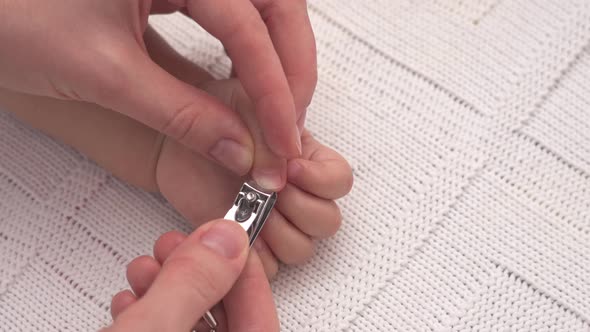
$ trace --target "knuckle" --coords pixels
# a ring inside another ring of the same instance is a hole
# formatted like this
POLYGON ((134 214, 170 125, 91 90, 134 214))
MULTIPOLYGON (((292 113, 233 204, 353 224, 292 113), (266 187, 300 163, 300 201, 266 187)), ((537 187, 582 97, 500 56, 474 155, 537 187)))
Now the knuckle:
POLYGON ((152 257, 144 255, 134 258, 127 266, 127 275, 129 276, 130 271, 140 269, 151 261, 152 257))
POLYGON ((192 134, 198 132, 199 128, 203 125, 204 119, 204 112, 200 112, 194 101, 192 101, 177 108, 172 112, 167 121, 160 130, 165 134, 182 143, 187 144, 190 140, 192 134))
POLYGON ((130 55, 127 47, 123 46, 116 42, 110 40, 96 43, 96 51, 94 52, 96 61, 95 65, 87 68, 90 72, 87 78, 89 80, 87 84, 92 86, 92 93, 96 94, 89 96, 92 101, 97 101, 113 99, 119 99, 120 96, 125 96, 129 87, 126 67, 128 67, 130 55))

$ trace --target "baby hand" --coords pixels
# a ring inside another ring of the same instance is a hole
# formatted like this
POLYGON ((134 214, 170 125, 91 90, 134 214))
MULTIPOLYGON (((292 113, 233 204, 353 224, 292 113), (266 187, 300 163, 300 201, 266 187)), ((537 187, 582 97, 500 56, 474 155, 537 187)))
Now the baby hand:
MULTIPOLYGON (((257 170, 279 170, 280 181, 287 180, 287 184, 279 193, 278 201, 255 245, 261 258, 268 276, 273 276, 278 270, 278 260, 288 264, 297 264, 306 260, 313 254, 314 248, 313 240, 329 237, 337 231, 341 223, 340 211, 334 200, 346 195, 350 190, 353 182, 351 168, 343 157, 333 150, 321 144, 305 129, 302 134, 302 157, 287 162, 275 157, 270 153, 257 129, 253 116, 254 109, 240 85, 234 80, 214 81, 203 89, 213 94, 239 113, 248 125, 254 139, 256 152, 253 173, 255 180, 257 170)), ((167 139, 163 144, 156 170, 156 181, 161 192, 175 208, 196 226, 206 221, 224 215, 244 179, 235 176, 207 160, 193 153, 182 145, 167 139)))

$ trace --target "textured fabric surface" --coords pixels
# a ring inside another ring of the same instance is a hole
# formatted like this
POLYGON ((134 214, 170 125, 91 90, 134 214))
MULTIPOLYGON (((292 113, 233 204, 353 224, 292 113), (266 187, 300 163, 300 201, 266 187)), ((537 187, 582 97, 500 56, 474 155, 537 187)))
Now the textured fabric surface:
MULTIPOLYGON (((425 0, 310 0, 310 13, 317 37, 320 79, 307 124, 321 141, 341 151, 351 162, 357 180, 352 194, 340 202, 345 220, 340 234, 319 244, 316 258, 302 267, 283 267, 273 286, 283 331, 590 331, 590 2, 586 0, 489 0, 467 1, 425 0)), ((91 331, 109 322, 109 297, 125 286, 124 265, 137 255, 148 253, 158 234, 174 228, 187 229, 184 221, 160 198, 125 185, 72 150, 15 121, 5 113, 0 113, 0 331, 91 331)), ((152 22, 179 51, 219 76, 228 74, 229 63, 220 44, 180 15, 154 18, 152 22)))

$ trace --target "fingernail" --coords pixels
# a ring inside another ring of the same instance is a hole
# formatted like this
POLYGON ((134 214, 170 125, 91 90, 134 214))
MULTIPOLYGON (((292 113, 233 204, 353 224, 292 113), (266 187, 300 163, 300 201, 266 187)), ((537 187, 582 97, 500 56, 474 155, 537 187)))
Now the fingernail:
POLYGON ((201 236, 200 240, 203 245, 219 255, 229 259, 237 258, 246 248, 248 245, 247 238, 243 229, 238 225, 229 221, 219 221, 214 224, 201 236))
POLYGON ((273 191, 277 191, 279 189, 283 186, 283 182, 280 170, 270 169, 265 169, 261 170, 256 168, 253 172, 252 177, 257 184, 264 189, 273 191))
POLYGON ((302 171, 303 170, 303 166, 298 162, 294 160, 288 162, 288 163, 287 169, 288 179, 293 179, 297 178, 302 171))
POLYGON ((298 127, 297 129, 297 133, 296 142, 299 154, 300 157, 302 154, 302 148, 301 133, 298 127))
POLYGON ((252 155, 249 149, 233 140, 229 139, 222 139, 214 145, 209 154, 217 161, 224 166, 238 175, 244 175, 249 171, 252 165, 252 155))

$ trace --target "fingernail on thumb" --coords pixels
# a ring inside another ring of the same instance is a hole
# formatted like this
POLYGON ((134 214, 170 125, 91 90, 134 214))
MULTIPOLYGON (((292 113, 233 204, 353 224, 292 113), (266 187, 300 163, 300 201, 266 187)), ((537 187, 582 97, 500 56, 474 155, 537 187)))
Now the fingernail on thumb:
POLYGON ((252 172, 252 177, 257 184, 264 189, 272 191, 278 191, 284 185, 284 181, 281 175, 281 171, 276 169, 257 169, 252 172))
POLYGON ((228 259, 233 259, 239 257, 241 254, 248 246, 246 233, 240 226, 235 223, 228 221, 218 221, 213 224, 200 238, 201 243, 206 247, 210 249, 217 254, 228 259))
POLYGON ((252 154, 248 148, 233 140, 227 139, 222 139, 213 146, 209 153, 214 159, 227 168, 238 175, 244 175, 250 170, 253 160, 252 154))

